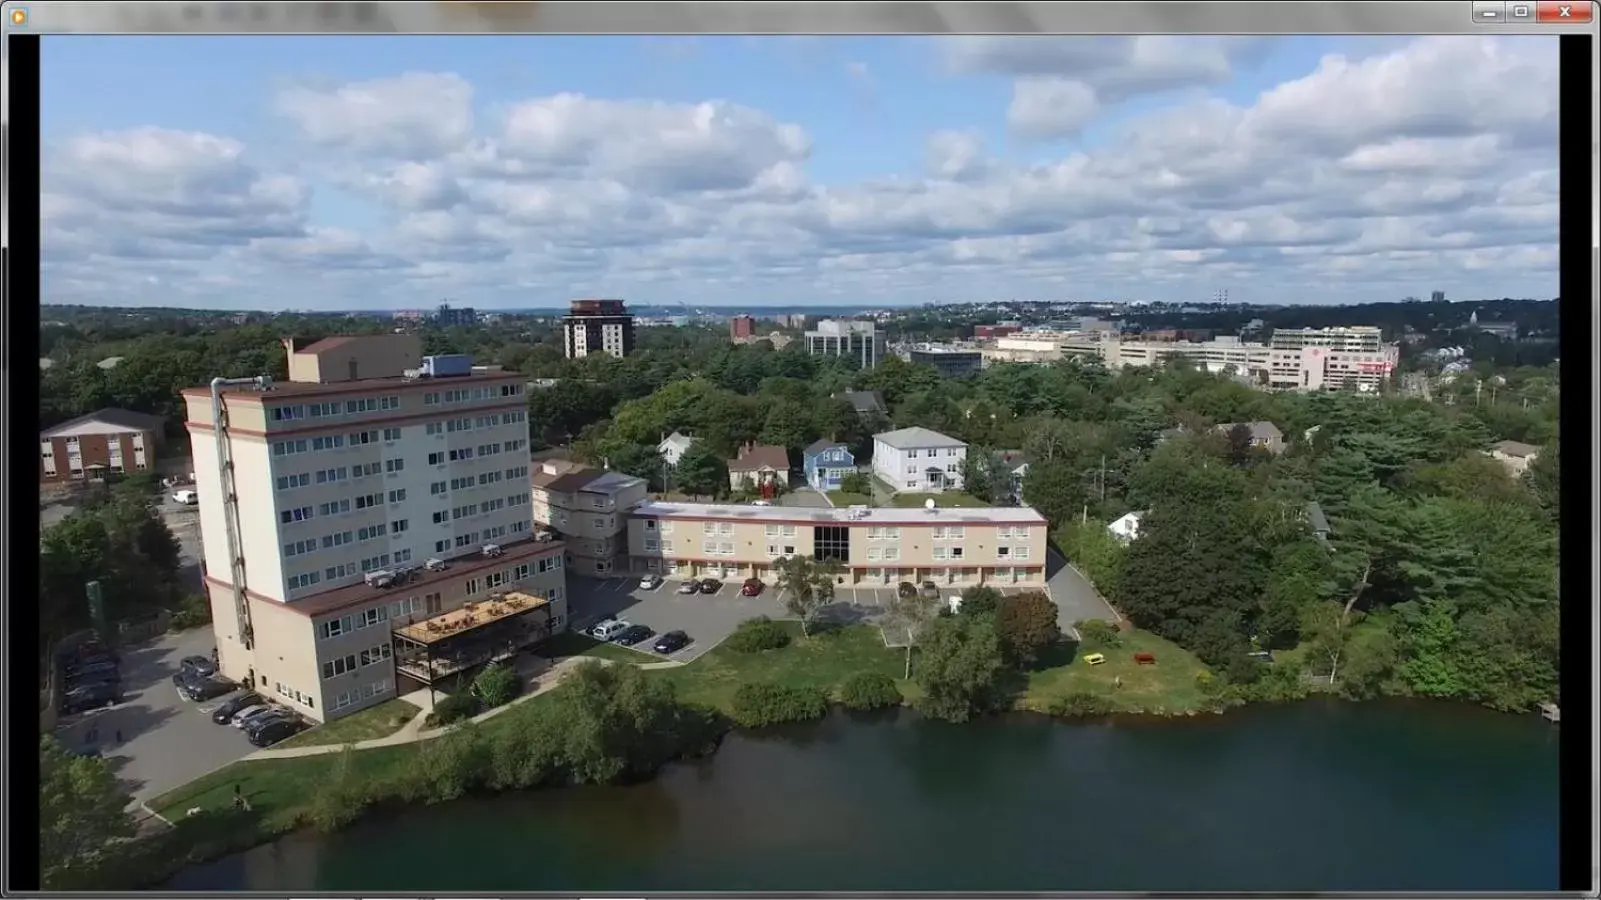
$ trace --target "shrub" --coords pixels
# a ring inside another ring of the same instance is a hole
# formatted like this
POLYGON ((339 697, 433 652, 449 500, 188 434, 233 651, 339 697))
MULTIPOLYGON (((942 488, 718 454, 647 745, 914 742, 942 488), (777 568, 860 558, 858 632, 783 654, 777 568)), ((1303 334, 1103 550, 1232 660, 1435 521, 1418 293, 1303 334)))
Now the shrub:
POLYGON ((867 711, 898 706, 902 703, 902 696, 894 680, 888 676, 880 673, 858 673, 845 681, 840 690, 841 704, 852 710, 867 711))
POLYGON ((1109 699, 1089 692, 1078 691, 1069 693, 1052 701, 1049 706, 1050 715, 1064 717, 1091 717, 1108 715, 1116 710, 1116 704, 1109 699))
POLYGON ((493 708, 509 703, 520 693, 522 685, 521 680, 511 667, 498 663, 486 667, 475 679, 472 686, 472 692, 486 707, 493 708))
POLYGON ((827 698, 819 689, 808 687, 794 687, 763 683, 747 683, 739 687, 734 694, 732 708, 734 722, 745 727, 758 727, 784 723, 819 719, 827 712, 827 698))
POLYGON ((1195 681, 1197 688, 1207 695, 1216 695, 1220 690, 1222 686, 1210 671, 1200 671, 1195 677, 1195 681))
POLYGON ((448 695, 435 703, 434 709, 425 719, 425 724, 429 727, 439 727, 470 718, 478 713, 480 706, 479 700, 467 692, 448 695))
POLYGON ((208 600, 204 595, 190 594, 184 596, 178 608, 170 616, 168 628, 172 631, 182 631, 200 627, 212 622, 212 611, 208 600))
POLYGON ((729 649, 741 653, 755 653, 783 648, 791 643, 791 636, 783 626, 764 615, 743 621, 724 643, 729 649))
POLYGON ((1100 620, 1089 619, 1078 622, 1076 626, 1084 646, 1102 649, 1115 649, 1122 645, 1121 635, 1117 627, 1111 623, 1100 620))

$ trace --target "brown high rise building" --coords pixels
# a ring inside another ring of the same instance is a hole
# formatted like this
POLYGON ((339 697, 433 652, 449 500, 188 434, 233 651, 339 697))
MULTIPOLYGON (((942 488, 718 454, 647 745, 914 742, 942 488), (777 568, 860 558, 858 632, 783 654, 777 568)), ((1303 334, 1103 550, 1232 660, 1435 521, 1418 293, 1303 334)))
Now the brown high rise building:
POLYGON ((741 314, 730 318, 730 338, 734 341, 748 340, 755 335, 755 320, 753 316, 741 314))

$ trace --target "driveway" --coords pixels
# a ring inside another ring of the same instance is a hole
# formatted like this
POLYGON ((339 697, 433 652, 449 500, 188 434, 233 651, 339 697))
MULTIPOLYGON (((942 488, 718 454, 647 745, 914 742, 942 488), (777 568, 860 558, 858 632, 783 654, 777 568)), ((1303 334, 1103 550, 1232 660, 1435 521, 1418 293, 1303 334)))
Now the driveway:
POLYGON ((786 507, 820 509, 833 508, 833 503, 824 495, 810 487, 799 487, 779 497, 777 501, 778 505, 786 507))
POLYGON ((1059 608, 1059 623, 1064 633, 1072 633, 1074 623, 1088 619, 1094 619, 1115 623, 1118 617, 1086 578, 1079 574, 1053 547, 1047 550, 1047 592, 1059 608))
POLYGON ((198 507, 174 503, 167 494, 161 494, 156 501, 156 508, 180 545, 180 582, 185 588, 204 593, 200 567, 202 552, 198 507))
POLYGON ((670 579, 654 590, 639 589, 639 578, 599 579, 568 575, 569 620, 574 630, 581 630, 606 617, 621 617, 632 623, 648 626, 658 634, 673 630, 683 630, 694 640, 692 644, 666 658, 683 662, 692 661, 722 642, 741 621, 761 615, 777 618, 786 616, 778 590, 769 586, 757 597, 744 597, 739 594, 740 582, 725 582, 717 594, 677 594, 681 580, 670 579))
POLYGON ((99 748, 138 805, 201 775, 243 758, 254 750, 240 730, 214 724, 208 716, 226 697, 194 704, 181 698, 171 680, 181 658, 192 655, 209 656, 214 645, 210 628, 200 628, 122 650, 125 701, 118 706, 63 719, 56 733, 63 744, 72 749, 99 748))

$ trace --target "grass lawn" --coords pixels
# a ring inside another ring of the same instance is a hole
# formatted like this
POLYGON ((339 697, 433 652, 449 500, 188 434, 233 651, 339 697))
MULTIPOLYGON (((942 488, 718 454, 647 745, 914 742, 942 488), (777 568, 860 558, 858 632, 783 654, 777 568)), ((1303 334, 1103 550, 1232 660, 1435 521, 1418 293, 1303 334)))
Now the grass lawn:
POLYGON ((729 711, 735 690, 743 683, 758 681, 819 688, 833 696, 845 679, 862 672, 880 672, 898 680, 904 672, 904 652, 885 647, 878 627, 854 626, 828 630, 803 639, 798 622, 781 622, 794 636, 789 647, 752 654, 734 652, 725 645, 718 647, 686 666, 652 671, 650 675, 673 681, 680 699, 729 711))
POLYGON ((1028 673, 1028 684, 1019 706, 1045 712, 1051 701, 1071 693, 1086 692, 1112 699, 1123 709, 1131 712, 1170 713, 1205 708, 1206 698, 1196 683, 1196 675, 1207 669, 1191 653, 1152 633, 1136 630, 1121 631, 1121 646, 1111 649, 1095 647, 1085 648, 1068 657, 1072 644, 1063 644, 1064 650, 1057 658, 1045 660, 1047 667, 1028 673), (1151 652, 1156 659, 1155 665, 1139 665, 1132 659, 1136 652, 1151 652), (1106 657, 1106 663, 1094 666, 1085 663, 1082 657, 1098 651, 1106 657), (1121 688, 1115 685, 1121 676, 1121 688))
POLYGON ((828 492, 827 497, 836 507, 843 508, 855 505, 871 506, 871 498, 864 495, 837 490, 828 492))
POLYGON ((633 664, 661 661, 661 658, 644 651, 616 644, 599 641, 580 633, 569 631, 552 638, 539 647, 540 654, 552 658, 586 656, 633 664))
POLYGON ((420 709, 407 701, 396 698, 349 716, 310 729, 281 742, 278 746, 282 748, 318 745, 340 745, 385 737, 395 732, 416 716, 420 709))
POLYGON ((892 498, 892 505, 898 507, 923 507, 926 501, 932 499, 941 508, 982 507, 991 505, 963 492, 944 492, 940 493, 897 493, 892 498))

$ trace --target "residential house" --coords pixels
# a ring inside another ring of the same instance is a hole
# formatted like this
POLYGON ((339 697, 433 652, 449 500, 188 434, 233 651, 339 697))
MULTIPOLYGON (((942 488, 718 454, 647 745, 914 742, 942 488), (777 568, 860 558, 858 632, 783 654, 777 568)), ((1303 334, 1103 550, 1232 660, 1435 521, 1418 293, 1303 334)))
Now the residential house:
POLYGON ((837 441, 823 439, 812 444, 803 451, 803 471, 807 483, 817 491, 824 492, 839 490, 844 479, 857 471, 853 455, 846 445, 837 441))
POLYGON ((1541 447, 1516 441, 1507 440, 1498 442, 1492 446, 1488 454, 1492 458, 1502 463, 1513 477, 1520 477, 1539 456, 1541 447))
POLYGON ((874 435, 873 474, 887 485, 898 491, 937 493, 949 490, 960 490, 963 485, 963 467, 967 452, 967 443, 925 428, 911 427, 874 435))
POLYGON ((1245 423, 1224 423, 1214 426, 1215 431, 1226 436, 1239 425, 1244 424, 1250 431, 1250 446, 1264 449, 1276 455, 1283 453, 1285 449, 1284 434, 1274 423, 1267 421, 1258 421, 1245 423))
POLYGON ((1145 513, 1141 512, 1130 512, 1109 523, 1107 528, 1116 538, 1124 543, 1129 543, 1139 537, 1140 526, 1145 513))
POLYGON ((837 399, 842 399, 849 403, 860 416, 870 416, 874 415, 887 416, 888 412, 887 405, 881 392, 874 390, 864 391, 846 391, 836 395, 837 399))
POLYGON ((677 431, 676 431, 662 439, 658 446, 658 452, 667 465, 676 467, 681 457, 694 443, 694 438, 677 431))
POLYGON ((787 487, 789 482, 790 466, 787 450, 783 447, 774 445, 759 445, 748 443, 739 449, 737 458, 727 461, 730 486, 733 490, 748 489, 759 489, 765 492, 771 488, 787 487))
POLYGON ((59 424, 40 433, 41 483, 75 480, 97 480, 111 474, 149 470, 154 466, 156 452, 164 436, 164 420, 158 416, 121 409, 107 408, 59 424))
POLYGON ((607 573, 627 563, 618 557, 625 552, 626 511, 647 499, 647 484, 642 478, 559 460, 547 460, 537 464, 531 477, 531 518, 535 525, 554 533, 566 544, 566 564, 578 571, 586 574, 607 573))
POLYGON ((1012 503, 1021 503, 1023 487, 1023 483, 1027 475, 1030 463, 1029 457, 1020 450, 1001 450, 996 452, 994 457, 995 471, 998 477, 1005 479, 1005 494, 1012 503))
POLYGON ((1319 541, 1327 545, 1329 535, 1331 531, 1330 523, 1320 505, 1316 501, 1306 503, 1304 510, 1305 520, 1314 537, 1319 541))

